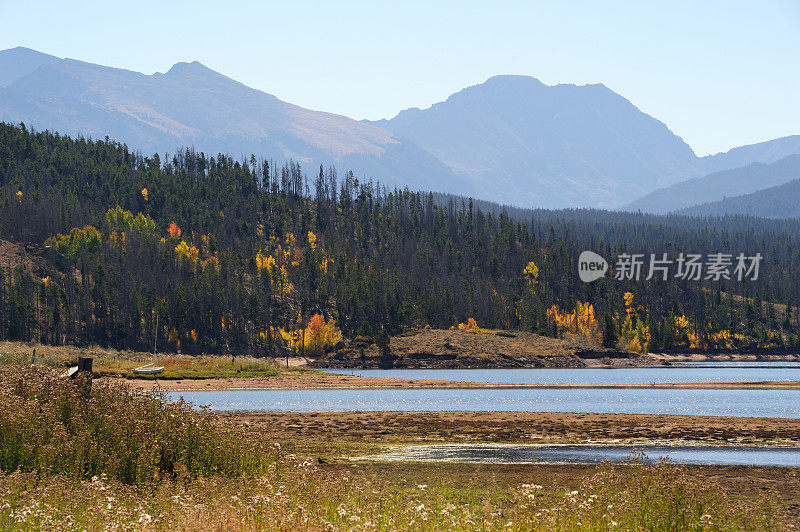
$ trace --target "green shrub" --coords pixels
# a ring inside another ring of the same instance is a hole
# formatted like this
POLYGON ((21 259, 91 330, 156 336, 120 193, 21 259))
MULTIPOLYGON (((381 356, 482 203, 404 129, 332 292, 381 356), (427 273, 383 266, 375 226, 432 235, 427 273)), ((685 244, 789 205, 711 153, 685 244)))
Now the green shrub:
POLYGON ((141 485, 160 481, 165 478, 218 474, 231 476, 262 467, 263 453, 233 428, 218 422, 211 413, 193 411, 190 405, 182 401, 167 403, 162 395, 133 391, 122 383, 88 382, 84 377, 74 380, 59 378, 57 372, 49 368, 8 365, 0 367, 0 403, 3 407, 0 417, 0 471, 36 472, 42 475, 58 474, 87 479, 103 473, 126 484, 141 485))

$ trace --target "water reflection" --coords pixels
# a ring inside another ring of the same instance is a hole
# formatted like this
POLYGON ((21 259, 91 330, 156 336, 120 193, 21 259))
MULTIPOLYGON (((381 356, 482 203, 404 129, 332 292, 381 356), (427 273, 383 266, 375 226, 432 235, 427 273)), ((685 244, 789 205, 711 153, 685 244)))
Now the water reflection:
MULTIPOLYGON (((383 453, 354 458, 358 460, 385 461, 406 461, 529 464, 592 464, 604 461, 624 461, 631 457, 632 446, 580 445, 524 445, 502 444, 442 444, 433 445, 396 446, 383 453)), ((646 462, 653 462, 665 457, 674 463, 718 465, 777 466, 800 466, 800 448, 743 446, 646 446, 636 448, 644 451, 646 462)))

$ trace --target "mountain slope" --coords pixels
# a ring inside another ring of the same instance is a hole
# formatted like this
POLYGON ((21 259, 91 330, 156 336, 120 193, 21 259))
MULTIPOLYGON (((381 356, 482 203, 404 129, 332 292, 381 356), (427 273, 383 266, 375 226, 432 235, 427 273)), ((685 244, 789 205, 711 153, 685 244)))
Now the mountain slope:
POLYGON ((737 147, 725 152, 700 158, 698 162, 699 166, 705 173, 709 173, 746 166, 754 162, 769 163, 775 162, 790 155, 800 153, 800 135, 793 135, 755 144, 737 147))
POLYGON ((196 63, 178 63, 165 74, 144 75, 140 73, 66 59, 40 65, 37 69, 0 90, 0 120, 26 124, 74 135, 79 134, 96 138, 113 137, 147 153, 173 151, 180 146, 191 146, 210 153, 227 152, 236 156, 253 154, 299 160, 312 174, 316 165, 335 163, 354 170, 362 176, 379 178, 384 183, 436 190, 455 189, 460 185, 451 171, 433 156, 399 139, 388 131, 339 115, 308 110, 282 101, 273 96, 248 87, 196 63))
POLYGON ((630 211, 639 211, 662 214, 704 203, 721 200, 726 197, 737 196, 782 184, 800 177, 800 155, 792 155, 770 164, 755 163, 739 168, 712 173, 703 177, 691 179, 653 192, 627 205, 622 209, 630 211))
POLYGON ((485 197, 510 203, 538 206, 618 206, 634 195, 697 173, 692 149, 659 121, 641 112, 628 101, 602 85, 545 85, 534 78, 522 76, 496 76, 480 85, 467 88, 426 110, 409 109, 388 120, 371 122, 415 143, 439 158, 459 174, 479 181, 485 197))
POLYGON ((754 192, 749 194, 731 197, 718 201, 678 210, 676 214, 696 216, 749 215, 771 218, 800 218, 800 179, 796 179, 787 183, 754 192))
POLYGON ((57 62, 60 58, 23 47, 17 47, 12 49, 0 51, 0 87, 4 87, 25 76, 34 71, 42 65, 57 62))

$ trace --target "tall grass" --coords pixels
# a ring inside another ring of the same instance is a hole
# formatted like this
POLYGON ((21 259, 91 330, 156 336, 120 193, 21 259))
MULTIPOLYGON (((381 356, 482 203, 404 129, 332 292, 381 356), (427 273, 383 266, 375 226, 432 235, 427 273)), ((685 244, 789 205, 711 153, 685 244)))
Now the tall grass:
POLYGON ((142 485, 180 476, 221 475, 231 476, 263 467, 262 451, 257 442, 250 441, 208 413, 194 411, 185 402, 166 403, 160 396, 132 391, 125 384, 62 379, 52 368, 2 365, 0 373, 0 471, 36 472, 42 475, 60 474, 85 479, 104 474, 126 484, 142 485))
POLYGON ((649 464, 645 463, 646 455, 634 451, 624 465, 607 462, 600 465, 597 472, 585 481, 579 490, 572 490, 555 497, 529 486, 521 491, 530 499, 529 513, 523 518, 542 529, 567 530, 636 530, 659 531, 707 530, 770 530, 774 522, 771 506, 765 501, 744 501, 730 496, 718 485, 692 477, 686 467, 666 461, 649 464))

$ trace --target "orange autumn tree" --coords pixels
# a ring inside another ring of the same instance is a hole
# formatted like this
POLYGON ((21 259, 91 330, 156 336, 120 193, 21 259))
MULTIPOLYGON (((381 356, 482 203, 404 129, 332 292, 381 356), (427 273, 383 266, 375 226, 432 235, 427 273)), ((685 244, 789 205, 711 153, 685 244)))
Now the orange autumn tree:
POLYGON ((168 233, 171 238, 180 238, 182 232, 180 228, 175 221, 171 221, 168 228, 168 233))
POLYGON ((471 331, 476 331, 480 329, 475 319, 471 317, 464 323, 459 323, 458 328, 460 330, 471 331))
POLYGON ((179 260, 187 260, 193 264, 197 264, 199 257, 199 251, 196 246, 187 244, 185 241, 181 241, 174 249, 175 253, 179 260))
POLYGON ((306 353, 314 355, 320 355, 340 342, 342 338, 341 331, 336 327, 334 318, 329 319, 327 322, 322 314, 317 313, 310 319, 305 336, 305 349, 306 353))
POLYGON ((491 332, 487 329, 481 328, 473 317, 469 317, 466 322, 458 324, 458 329, 461 330, 471 332, 491 332))
POLYGON ((289 331, 282 328, 278 328, 279 335, 283 343, 292 349, 297 352, 303 352, 307 355, 316 356, 320 356, 339 343, 342 339, 341 331, 336 326, 333 318, 326 321, 322 314, 317 313, 310 319, 307 327, 289 331))
POLYGON ((583 336, 594 342, 599 343, 602 337, 599 325, 595 315, 593 305, 588 302, 577 301, 575 308, 572 312, 562 311, 557 305, 553 305, 547 312, 548 317, 551 318, 556 325, 560 334, 566 333, 583 336))

